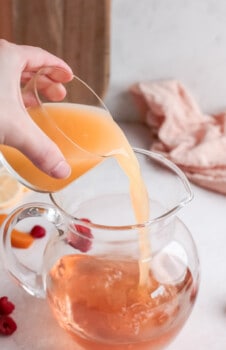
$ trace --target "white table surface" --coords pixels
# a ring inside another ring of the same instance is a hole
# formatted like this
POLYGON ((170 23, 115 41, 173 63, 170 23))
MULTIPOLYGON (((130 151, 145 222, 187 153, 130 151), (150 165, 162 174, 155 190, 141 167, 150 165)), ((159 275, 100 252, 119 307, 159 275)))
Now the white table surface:
MULTIPOLYGON (((193 349, 204 350, 208 349, 221 350, 226 350, 226 197, 191 185, 195 196, 193 201, 178 214, 191 231, 197 246, 201 263, 201 282, 199 294, 192 314, 181 332, 167 350, 189 350, 193 349)), ((15 303, 16 308, 12 315, 17 323, 18 329, 11 337, 0 337, 0 350, 47 350, 78 349, 69 336, 58 326, 49 309, 45 300, 39 300, 28 295, 13 282, 3 268, 0 261, 0 296, 6 295, 15 303)), ((149 131, 146 127, 136 123, 128 124, 120 124, 133 146, 149 148, 149 131)), ((29 200, 42 199, 42 195, 30 194, 29 200)))

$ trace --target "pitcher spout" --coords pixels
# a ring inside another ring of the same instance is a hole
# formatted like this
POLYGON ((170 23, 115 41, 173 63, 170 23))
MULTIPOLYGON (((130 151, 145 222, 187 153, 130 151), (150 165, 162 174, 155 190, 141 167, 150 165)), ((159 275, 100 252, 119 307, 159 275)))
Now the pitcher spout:
POLYGON ((190 183, 183 171, 179 167, 159 153, 143 150, 142 151, 138 148, 133 148, 136 153, 137 157, 146 157, 145 160, 147 163, 147 157, 150 163, 147 165, 152 167, 152 171, 149 172, 149 178, 148 180, 144 171, 144 177, 146 177, 146 183, 150 190, 151 195, 150 202, 151 207, 150 212, 150 221, 160 220, 175 214, 192 200, 194 196, 190 183), (155 206, 151 206, 154 202, 155 206), (156 208, 152 211, 152 207, 156 208))

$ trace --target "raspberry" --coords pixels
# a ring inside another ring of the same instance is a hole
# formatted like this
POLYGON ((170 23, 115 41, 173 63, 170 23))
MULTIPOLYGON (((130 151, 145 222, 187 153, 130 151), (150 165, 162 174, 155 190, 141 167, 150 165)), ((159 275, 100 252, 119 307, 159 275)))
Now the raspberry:
MULTIPOLYGON (((89 238, 92 238, 93 237, 91 233, 91 230, 89 228, 82 225, 79 225, 75 224, 75 227, 77 231, 78 232, 89 238)), ((82 221, 87 222, 89 222, 87 223, 91 222, 90 220, 86 218, 79 219, 82 221)))
POLYGON ((39 225, 35 225, 30 232, 30 235, 35 238, 41 238, 45 236, 46 234, 46 232, 45 228, 39 225))
MULTIPOLYGON (((79 224, 80 225, 76 224, 74 226, 76 230, 80 235, 76 235, 75 233, 69 232, 68 241, 69 244, 76 249, 79 249, 80 251, 85 253, 86 252, 90 250, 92 245, 92 240, 93 236, 91 231, 90 228, 84 226, 79 224)), ((85 218, 82 219, 82 221, 86 222, 90 222, 90 220, 85 218)))
POLYGON ((4 296, 0 298, 0 315, 8 315, 15 309, 15 305, 7 299, 9 298, 5 296, 4 296))
POLYGON ((17 327, 17 326, 15 322, 10 316, 4 315, 5 316, 0 316, 0 334, 3 335, 10 335, 16 331, 17 327))

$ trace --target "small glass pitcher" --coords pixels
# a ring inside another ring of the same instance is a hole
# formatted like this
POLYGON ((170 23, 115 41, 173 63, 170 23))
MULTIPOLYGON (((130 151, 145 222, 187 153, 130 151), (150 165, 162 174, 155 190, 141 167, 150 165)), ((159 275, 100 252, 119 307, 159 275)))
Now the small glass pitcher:
POLYGON ((0 145, 0 161, 15 178, 27 187, 35 191, 42 192, 54 192, 62 188, 103 160, 102 155, 98 153, 99 140, 89 149, 86 139, 91 139, 92 135, 95 131, 95 128, 91 129, 87 127, 92 124, 90 122, 85 128, 79 120, 78 116, 85 118, 97 114, 102 115, 107 118, 111 118, 110 113, 101 98, 83 81, 78 77, 74 75, 71 81, 62 84, 62 89, 65 89, 65 98, 58 101, 53 100, 53 92, 50 97, 48 91, 53 91, 59 84, 53 81, 64 74, 63 68, 53 67, 46 67, 39 70, 26 85, 21 88, 21 97, 28 113, 37 126, 58 146, 71 168, 71 173, 69 177, 65 179, 56 179, 39 170, 29 159, 16 148, 5 145, 0 145), (47 91, 43 97, 43 91, 47 91))
POLYGON ((192 199, 192 194, 188 181, 180 169, 160 155, 141 149, 133 149, 139 162, 143 178, 147 186, 150 202, 150 221, 137 224, 131 206, 127 179, 114 160, 109 158, 62 190, 50 195, 51 203, 31 203, 20 206, 9 215, 2 227, 1 242, 1 253, 5 267, 18 284, 34 297, 46 298, 59 324, 72 335, 79 349, 94 350, 159 350, 164 348, 179 332, 189 316, 195 301, 199 284, 199 261, 197 251, 190 232, 175 214, 192 199), (42 254, 36 250, 36 258, 41 257, 39 269, 35 270, 20 261, 11 245, 10 234, 14 227, 21 222, 25 223, 35 218, 48 220, 52 225, 53 231, 42 254), (149 255, 141 262, 139 235, 144 233, 148 236, 149 255), (146 284, 139 284, 140 268, 148 268, 148 279, 146 284))

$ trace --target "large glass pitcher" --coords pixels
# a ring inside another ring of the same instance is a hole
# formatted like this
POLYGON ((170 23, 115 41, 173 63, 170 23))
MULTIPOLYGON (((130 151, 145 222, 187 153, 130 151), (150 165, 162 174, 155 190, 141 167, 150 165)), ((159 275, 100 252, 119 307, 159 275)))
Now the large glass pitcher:
POLYGON ((196 248, 190 232, 176 214, 182 208, 192 199, 192 194, 188 181, 182 172, 173 164, 160 155, 141 149, 134 149, 147 187, 150 203, 150 221, 137 224, 131 206, 127 178, 119 168, 114 159, 109 158, 59 192, 50 195, 51 203, 31 203, 22 205, 11 213, 2 227, 1 242, 1 252, 5 267, 20 286, 35 297, 46 298, 58 322, 75 340, 78 349, 93 350, 149 350, 164 349, 178 333, 188 318, 196 298, 199 282, 199 262, 196 248), (19 261, 10 241, 10 233, 15 226, 40 217, 52 223, 52 231, 43 253, 37 252, 40 257, 40 265, 37 271, 19 261), (140 240, 141 235, 145 235, 149 254, 142 258, 140 240), (140 274, 148 271, 146 280, 140 281, 140 274))

